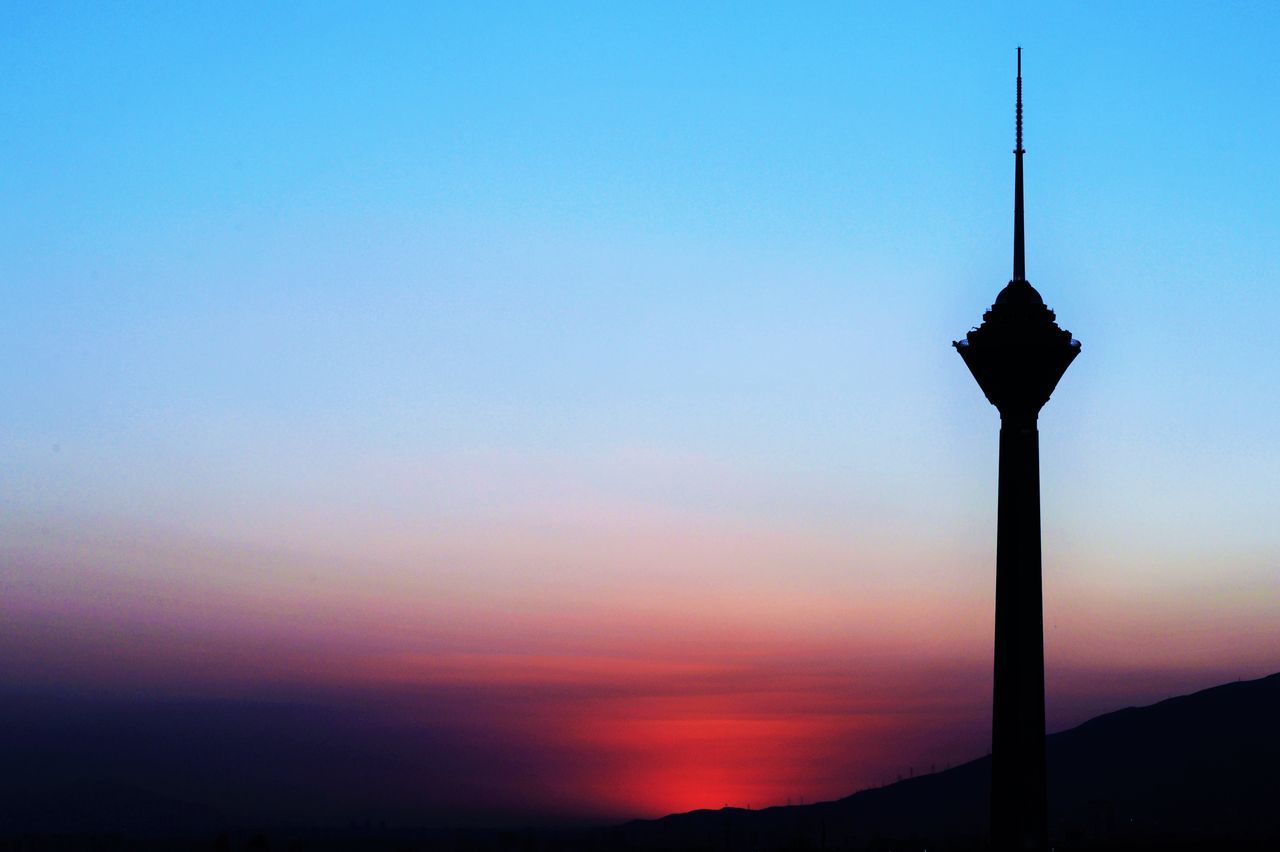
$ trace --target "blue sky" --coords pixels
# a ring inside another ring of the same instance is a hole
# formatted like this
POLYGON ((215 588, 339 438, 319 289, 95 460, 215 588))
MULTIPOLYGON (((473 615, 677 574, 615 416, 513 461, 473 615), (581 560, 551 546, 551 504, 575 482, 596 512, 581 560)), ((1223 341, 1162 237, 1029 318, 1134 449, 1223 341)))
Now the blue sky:
MULTIPOLYGON (((776 7, 386 7, 369 16, 352 6, 16 8, 7 11, 3 228, 11 463, 18 481, 48 485, 49 445, 120 459, 143 479, 164 478, 134 454, 200 448, 233 459, 245 451, 203 428, 221 419, 266 441, 390 445, 554 451, 637 443, 786 468, 886 459, 884 476, 930 490, 914 457, 947 440, 975 451, 991 419, 945 344, 974 322, 1008 273, 1011 44, 1027 47, 1029 275, 1087 347, 1048 415, 1061 458, 1094 458, 1087 491, 1145 481, 1193 500, 1231 480, 1258 506, 1270 501, 1274 289, 1276 116, 1266 105, 1278 73, 1267 60, 1277 14, 1265 4, 1214 10, 1194 4, 1019 9, 776 7)), ((953 475, 982 472, 986 461, 947 446, 953 475)), ((1216 523, 1240 522, 1216 500, 1200 508, 1216 523)))

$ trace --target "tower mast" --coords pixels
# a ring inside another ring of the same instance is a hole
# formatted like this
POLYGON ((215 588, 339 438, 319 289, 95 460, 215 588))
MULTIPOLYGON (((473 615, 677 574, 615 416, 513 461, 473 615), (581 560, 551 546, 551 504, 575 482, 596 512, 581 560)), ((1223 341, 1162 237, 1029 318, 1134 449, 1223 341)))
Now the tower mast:
POLYGON ((1016 120, 1015 174, 1013 272, 1012 280, 1025 282, 1025 260, 1023 186, 1023 116, 1021 62, 1021 47, 1017 47, 1016 120))

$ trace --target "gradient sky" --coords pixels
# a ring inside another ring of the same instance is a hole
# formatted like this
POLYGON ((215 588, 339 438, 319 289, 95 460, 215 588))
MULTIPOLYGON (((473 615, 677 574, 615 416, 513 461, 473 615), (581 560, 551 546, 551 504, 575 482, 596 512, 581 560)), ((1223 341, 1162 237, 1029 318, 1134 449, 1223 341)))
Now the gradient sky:
POLYGON ((655 815, 673 810, 828 798, 980 754, 988 747, 998 418, 949 344, 978 321, 1010 273, 1014 45, 1025 47, 1028 276, 1084 347, 1041 417, 1048 715, 1054 729, 1122 705, 1280 669, 1280 332, 1279 8, 1272 4, 562 4, 39 4, 7 4, 0 18, 0 687, 11 700, 5 733, 58 773, 128 780, 235 807, 226 767, 193 774, 190 760, 122 761, 84 719, 107 719, 162 754, 253 753, 271 740, 271 769, 238 767, 304 818, 377 812, 408 819, 655 815))

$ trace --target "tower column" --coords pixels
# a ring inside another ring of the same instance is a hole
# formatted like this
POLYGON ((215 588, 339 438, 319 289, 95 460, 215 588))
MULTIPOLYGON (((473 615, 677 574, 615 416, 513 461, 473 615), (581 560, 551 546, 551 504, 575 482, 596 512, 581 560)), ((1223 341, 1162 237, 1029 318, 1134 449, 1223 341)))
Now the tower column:
POLYGON ((1045 733, 1044 673, 1039 486, 1039 454, 1036 412, 1010 411, 1001 416, 998 487, 991 811, 992 840, 995 851, 1047 849, 1047 806, 1044 739, 1045 733))

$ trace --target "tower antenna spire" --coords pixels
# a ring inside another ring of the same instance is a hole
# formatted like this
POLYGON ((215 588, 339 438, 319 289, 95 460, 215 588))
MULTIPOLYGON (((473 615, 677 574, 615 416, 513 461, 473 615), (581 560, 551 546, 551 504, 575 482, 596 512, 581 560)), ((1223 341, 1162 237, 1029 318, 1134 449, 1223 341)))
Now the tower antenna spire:
POLYGON ((1023 156, 1024 152, 1022 138, 1022 112, 1021 46, 1017 50, 1016 117, 1015 178, 1013 281, 1025 281, 1025 257, 1023 211, 1023 156))

